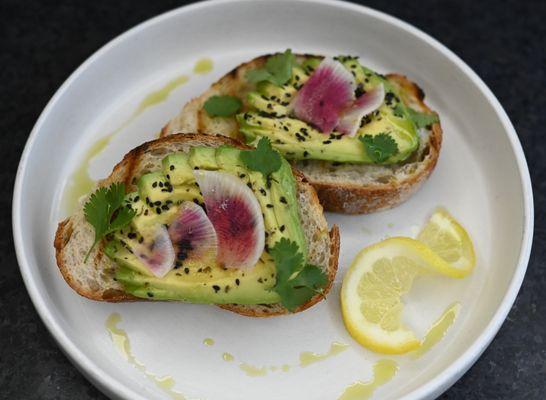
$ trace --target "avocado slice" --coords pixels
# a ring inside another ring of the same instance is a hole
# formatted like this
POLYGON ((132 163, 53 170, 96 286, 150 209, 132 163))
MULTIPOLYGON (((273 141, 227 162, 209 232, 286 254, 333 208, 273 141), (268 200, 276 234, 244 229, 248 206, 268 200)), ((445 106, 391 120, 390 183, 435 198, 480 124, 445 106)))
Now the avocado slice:
POLYGON ((247 100, 249 104, 257 110, 263 113, 276 117, 280 117, 284 116, 288 114, 288 108, 269 98, 257 92, 250 92, 247 96, 247 100))
MULTIPOLYGON (((260 260, 254 268, 248 271, 232 269, 223 269, 219 267, 206 267, 187 264, 180 268, 171 270, 165 277, 161 278, 145 275, 131 268, 120 262, 121 267, 116 271, 116 279, 128 288, 128 292, 138 297, 148 298, 152 297, 158 300, 182 300, 195 303, 218 304, 264 304, 277 303, 280 299, 277 293, 271 290, 276 282, 276 270, 273 261, 269 260, 260 260)), ((128 257, 126 253, 120 253, 123 257, 128 257)), ((134 267, 134 259, 130 264, 134 267)), ((129 253, 131 257, 136 257, 129 253)))
POLYGON ((270 82, 264 81, 257 84, 257 92, 260 94, 265 96, 272 101, 279 102, 281 106, 288 106, 293 97, 297 91, 293 86, 289 85, 278 86, 270 82))
POLYGON ((282 159, 280 168, 271 175, 271 202, 279 227, 280 235, 284 236, 295 242, 298 246, 305 260, 307 259, 307 245, 299 214, 299 206, 297 200, 296 184, 290 164, 284 159, 282 159))
MULTIPOLYGON (((255 112, 248 112, 237 116, 241 132, 245 135, 247 142, 255 146, 262 136, 268 137, 271 141, 273 147, 280 151, 286 158, 299 160, 306 159, 314 159, 338 162, 363 163, 369 163, 373 162, 367 153, 363 144, 355 137, 333 133, 327 136, 304 122, 294 118, 285 117, 281 118, 274 118, 260 115, 255 112)), ((418 138, 394 124, 387 118, 382 118, 373 121, 361 128, 360 135, 377 135, 381 133, 388 133, 397 143, 399 152, 384 163, 396 163, 406 158, 419 146, 418 138)))
POLYGON ((188 159, 188 155, 184 153, 173 153, 165 157, 162 161, 163 173, 165 176, 173 186, 181 185, 190 182, 194 181, 194 177, 188 159))
POLYGON ((189 164, 192 169, 218 170, 215 154, 216 154, 216 149, 211 147, 195 147, 190 150, 189 155, 189 164))
POLYGON ((141 176, 137 184, 141 198, 145 201, 148 206, 155 209, 158 214, 169 209, 172 204, 176 204, 185 201, 191 201, 202 202, 202 197, 198 189, 195 185, 183 186, 173 186, 162 172, 153 172, 141 176))

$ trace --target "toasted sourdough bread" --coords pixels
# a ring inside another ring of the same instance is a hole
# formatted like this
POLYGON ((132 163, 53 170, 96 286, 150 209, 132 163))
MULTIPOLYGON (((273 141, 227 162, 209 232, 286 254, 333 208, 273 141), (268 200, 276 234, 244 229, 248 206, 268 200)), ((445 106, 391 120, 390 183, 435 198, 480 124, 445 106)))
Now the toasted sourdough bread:
MULTIPOLYGON (((435 123, 428 129, 423 129, 419 132, 421 139, 419 148, 410 159, 398 164, 390 165, 377 165, 335 164, 318 160, 308 160, 296 163, 297 168, 302 171, 314 187, 325 210, 353 214, 369 213, 394 207, 409 198, 431 174, 438 160, 442 139, 442 130, 439 123, 435 123)), ((249 84, 245 78, 247 71, 262 67, 269 56, 265 55, 242 64, 225 75, 201 95, 185 105, 179 114, 175 117, 163 128, 161 136, 183 132, 212 133, 242 139, 238 131, 238 125, 234 118, 210 118, 203 109, 204 102, 213 95, 232 95, 241 98, 244 104, 243 111, 247 110, 246 94, 255 89, 255 85, 249 84)), ((424 102, 424 92, 415 84, 402 75, 390 74, 386 76, 399 90, 403 101, 411 108, 417 111, 430 113, 434 113, 424 102)), ((319 56, 298 55, 297 60, 302 61, 306 58, 319 56)))
MULTIPOLYGON (((66 282, 79 294, 93 300, 116 302, 145 300, 125 293, 121 284, 114 280, 116 264, 104 254, 102 243, 94 249, 87 263, 84 262, 85 254, 94 241, 94 229, 85 219, 81 204, 74 215, 59 223, 54 242, 57 264, 66 282)), ((115 166, 110 176, 98 183, 99 187, 110 185, 117 182, 124 182, 128 191, 135 190, 137 179, 144 174, 161 168, 161 160, 168 154, 174 152, 187 152, 191 147, 200 146, 217 147, 226 144, 241 148, 249 148, 236 141, 222 136, 191 134, 175 135, 145 143, 126 154, 122 161, 115 166)), ((339 250, 339 233, 337 227, 333 226, 330 233, 315 191, 302 174, 294 169, 294 175, 296 179, 300 216, 307 241, 309 252, 309 262, 322 268, 328 277, 328 284, 325 290, 325 294, 330 290, 337 270, 339 250)), ((222 308, 247 316, 260 317, 287 314, 287 310, 279 304, 242 306, 238 305, 221 305, 222 308)), ((323 295, 316 295, 296 310, 298 312, 310 307, 322 299, 323 295)))

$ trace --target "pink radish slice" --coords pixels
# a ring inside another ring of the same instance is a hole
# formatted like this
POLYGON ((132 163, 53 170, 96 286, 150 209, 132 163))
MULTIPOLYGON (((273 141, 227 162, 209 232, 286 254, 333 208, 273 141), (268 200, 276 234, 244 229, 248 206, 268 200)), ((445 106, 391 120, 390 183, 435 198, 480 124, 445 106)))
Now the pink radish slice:
POLYGON ((166 227, 162 225, 157 225, 154 229, 144 236, 144 241, 136 246, 132 249, 133 253, 155 276, 160 278, 164 276, 174 267, 175 257, 175 252, 166 227))
POLYGON ((185 201, 181 205, 177 215, 169 227, 168 231, 175 250, 176 258, 176 263, 182 263, 187 260, 198 260, 206 264, 210 264, 214 265, 216 262, 218 245, 216 232, 213 226, 202 207, 192 202, 185 201))
POLYGON ((335 128, 338 132, 346 134, 353 137, 359 129, 362 118, 376 110, 382 105, 385 95, 383 84, 380 84, 364 94, 355 101, 343 114, 336 128, 335 128))
POLYGON ((329 134, 339 124, 339 118, 342 113, 353 101, 356 84, 354 77, 342 64, 330 58, 325 58, 306 82, 303 86, 297 93, 292 106, 296 117, 315 126, 325 134, 329 134))
POLYGON ((259 204, 252 190, 245 185, 240 179, 228 173, 212 171, 196 170, 194 175, 202 193, 208 216, 215 229, 218 239, 218 261, 223 267, 245 269, 252 268, 257 262, 264 249, 265 243, 265 233, 262 212, 259 204))

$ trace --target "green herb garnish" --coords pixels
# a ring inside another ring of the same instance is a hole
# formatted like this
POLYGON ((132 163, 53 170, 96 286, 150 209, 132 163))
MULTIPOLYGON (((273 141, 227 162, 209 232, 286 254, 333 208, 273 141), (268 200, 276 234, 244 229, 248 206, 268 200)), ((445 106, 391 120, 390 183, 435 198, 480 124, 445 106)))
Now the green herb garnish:
POLYGON ((326 275, 319 267, 308 264, 304 265, 304 258, 296 243, 285 238, 283 238, 270 249, 270 253, 275 262, 277 274, 276 275, 276 284, 273 289, 281 298, 281 304, 291 312, 300 306, 304 304, 315 295, 322 293, 322 289, 326 284, 328 279, 326 275))
POLYGON ((227 95, 221 96, 216 95, 207 99, 204 104, 204 108, 209 115, 213 117, 226 117, 234 115, 241 109, 242 103, 240 99, 236 97, 227 95))
POLYGON ((390 157, 397 154, 399 150, 396 142, 389 134, 381 133, 373 136, 371 135, 366 135, 362 137, 359 137, 359 139, 364 145, 367 153, 371 160, 375 163, 381 163, 385 161, 390 157))
POLYGON ((258 143, 256 149, 242 151, 240 157, 242 161, 248 169, 260 172, 267 178, 269 178, 270 174, 278 170, 281 166, 281 157, 279 153, 272 148, 270 140, 263 136, 258 143))
POLYGON ((413 121, 417 128, 421 128, 430 126, 431 124, 439 122, 439 116, 435 113, 429 113, 419 112, 412 109, 408 107, 407 109, 410 119, 413 121))
POLYGON ((276 85, 281 86, 287 83, 290 79, 292 75, 292 69, 295 62, 295 58, 290 49, 288 49, 283 53, 276 54, 268 58, 265 65, 265 68, 257 69, 248 71, 246 75, 247 80, 252 83, 256 83, 264 81, 268 81, 276 85))
POLYGON ((93 244, 87 253, 84 262, 86 262, 92 250, 100 240, 109 234, 123 227, 129 223, 135 215, 135 211, 132 209, 123 205, 125 196, 125 183, 114 183, 108 188, 103 187, 96 190, 90 197, 88 201, 84 206, 84 211, 85 219, 95 228, 95 238, 93 244))

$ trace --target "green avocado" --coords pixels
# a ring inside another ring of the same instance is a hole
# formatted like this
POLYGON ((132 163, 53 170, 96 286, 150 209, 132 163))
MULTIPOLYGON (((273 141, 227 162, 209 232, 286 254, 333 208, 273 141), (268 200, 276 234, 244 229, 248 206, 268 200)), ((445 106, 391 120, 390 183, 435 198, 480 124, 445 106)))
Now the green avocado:
POLYGON ((184 153, 174 153, 165 157, 162 162, 163 172, 165 176, 173 186, 182 185, 188 182, 192 182, 194 179, 192 168, 190 167, 188 154, 184 153))
POLYGON ((117 263, 116 278, 124 287, 127 292, 139 297, 161 300, 182 300, 198 303, 266 304, 279 302, 279 295, 272 290, 276 282, 276 266, 266 251, 284 237, 297 243, 302 253, 306 257, 306 243, 298 212, 295 181, 290 165, 283 158, 281 168, 268 179, 258 172, 249 170, 240 159, 241 150, 228 146, 222 146, 218 148, 195 147, 188 153, 172 153, 163 160, 161 172, 153 172, 143 175, 138 182, 138 191, 126 195, 125 205, 132 208, 136 214, 130 225, 110 235, 110 241, 106 244, 105 254, 117 263), (180 203, 187 200, 202 204, 203 200, 193 174, 194 169, 217 170, 233 174, 247 184, 253 191, 261 205, 266 231, 266 247, 258 264, 250 270, 227 270, 216 265, 198 265, 190 261, 180 263, 163 278, 154 277, 147 267, 131 251, 143 241, 148 229, 158 224, 169 225, 178 212, 180 203))
POLYGON ((243 304, 264 304, 275 303, 279 301, 279 295, 271 290, 275 283, 276 272, 274 263, 270 259, 260 260, 256 266, 249 271, 224 269, 217 266, 203 266, 188 264, 172 270, 164 277, 158 278, 150 274, 145 266, 120 242, 116 240, 109 242, 105 250, 106 254, 119 264, 115 274, 117 281, 123 284, 127 292, 138 297, 149 298, 157 300, 181 300, 196 303, 203 303, 226 304, 230 303, 243 304))
POLYGON ((356 94, 357 96, 382 84, 385 90, 385 99, 383 105, 377 110, 364 118, 356 135, 352 137, 335 132, 325 135, 307 123, 292 117, 288 105, 301 87, 321 62, 320 58, 308 58, 300 65, 294 66, 292 77, 289 83, 281 87, 268 82, 262 82, 258 84, 255 92, 248 93, 249 110, 236 116, 240 129, 248 144, 255 145, 262 136, 268 137, 274 147, 288 159, 301 160, 321 160, 342 163, 369 164, 374 163, 365 146, 359 139, 365 135, 375 136, 381 134, 387 134, 397 143, 398 151, 382 163, 391 164, 405 161, 419 146, 419 134, 396 87, 384 77, 361 65, 356 57, 336 57, 353 75, 357 84, 356 94))

